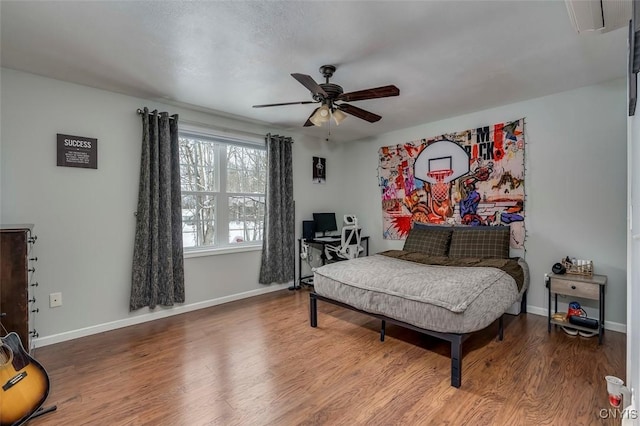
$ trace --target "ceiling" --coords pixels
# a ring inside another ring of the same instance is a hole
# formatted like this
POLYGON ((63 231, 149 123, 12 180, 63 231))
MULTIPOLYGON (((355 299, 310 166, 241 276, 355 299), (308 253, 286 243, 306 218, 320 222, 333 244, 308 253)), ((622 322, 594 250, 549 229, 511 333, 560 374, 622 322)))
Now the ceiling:
POLYGON ((350 116, 338 127, 332 126, 332 139, 348 141, 626 76, 627 60, 627 28, 596 35, 577 34, 571 24, 564 1, 388 1, 304 1, 219 1, 201 2, 179 1, 103 1, 69 2, 2 1, 0 5, 1 65, 5 67, 147 99, 184 105, 323 137, 328 129, 302 126, 317 104, 251 108, 255 104, 312 100, 309 91, 289 74, 308 74, 318 82, 324 82, 318 68, 326 63, 338 66, 331 82, 340 84, 346 92, 393 84, 401 90, 398 97, 352 102, 356 106, 383 116, 381 121, 372 124, 350 116))

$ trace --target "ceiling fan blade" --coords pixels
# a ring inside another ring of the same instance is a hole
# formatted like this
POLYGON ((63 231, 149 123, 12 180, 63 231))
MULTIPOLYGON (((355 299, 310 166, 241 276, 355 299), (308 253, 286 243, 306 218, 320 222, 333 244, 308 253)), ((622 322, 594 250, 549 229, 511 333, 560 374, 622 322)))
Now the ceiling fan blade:
POLYGON ((317 101, 297 101, 299 102, 295 102, 279 103, 271 104, 253 105, 253 109, 254 108, 273 107, 274 106, 295 105, 300 104, 306 104, 317 103, 317 101))
POLYGON ((397 86, 391 85, 351 92, 342 94, 337 97, 337 100, 350 101, 356 101, 379 98, 398 96, 400 92, 397 86))
POLYGON ((336 105, 337 108, 346 113, 369 122, 375 122, 379 121, 382 117, 378 115, 357 107, 353 106, 349 104, 343 104, 336 105))
POLYGON ((310 119, 320 108, 319 106, 318 108, 314 109, 314 110, 310 115, 306 122, 304 123, 303 127, 307 127, 314 126, 310 119))
POLYGON ((328 95, 321 86, 318 85, 313 78, 308 75, 297 73, 292 73, 291 76, 295 78, 299 82, 309 90, 310 90, 312 94, 317 95, 321 95, 326 98, 328 95))

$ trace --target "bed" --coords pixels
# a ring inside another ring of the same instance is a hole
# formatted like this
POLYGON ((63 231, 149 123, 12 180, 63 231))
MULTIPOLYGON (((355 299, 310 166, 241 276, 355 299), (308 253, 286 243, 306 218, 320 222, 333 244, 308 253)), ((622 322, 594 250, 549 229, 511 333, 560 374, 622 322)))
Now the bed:
POLYGON ((522 258, 509 258, 509 227, 446 227, 418 226, 411 230, 402 250, 390 250, 374 255, 326 265, 314 269, 314 290, 310 295, 310 325, 317 328, 317 300, 323 301, 348 308, 378 318, 382 321, 380 339, 384 341, 386 323, 392 323, 449 341, 451 345, 451 386, 461 387, 462 365, 462 343, 473 332, 484 329, 498 320, 498 339, 503 340, 503 315, 517 305, 522 312, 526 312, 526 293, 529 282, 528 266, 522 258))

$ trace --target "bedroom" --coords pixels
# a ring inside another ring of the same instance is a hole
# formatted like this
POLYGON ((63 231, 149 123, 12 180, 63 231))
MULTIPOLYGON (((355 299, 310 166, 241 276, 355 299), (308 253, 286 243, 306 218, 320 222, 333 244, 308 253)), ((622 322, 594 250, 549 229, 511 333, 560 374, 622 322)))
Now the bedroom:
MULTIPOLYGON (((72 26, 81 20, 63 21, 64 7, 57 11, 44 4, 45 16, 32 11, 21 25, 28 29, 21 40, 40 46, 50 67, 27 72, 12 69, 5 58, 9 37, 2 33, 2 175, 1 222, 6 223, 34 223, 39 238, 40 310, 38 320, 39 344, 48 345, 270 291, 257 283, 260 251, 255 251, 186 258, 187 304, 173 309, 128 311, 133 231, 138 179, 140 121, 135 109, 146 106, 179 114, 182 119, 264 136, 268 131, 294 136, 294 171, 297 220, 309 218, 314 211, 332 209, 340 216, 355 212, 371 237, 371 252, 397 247, 398 242, 382 240, 380 203, 376 177, 378 147, 524 117, 527 123, 528 232, 526 257, 532 271, 532 288, 529 294, 529 313, 546 315, 546 292, 542 277, 559 258, 568 254, 593 258, 597 272, 608 275, 607 324, 614 333, 627 330, 627 234, 626 225, 627 186, 626 41, 625 29, 580 41, 588 54, 611 54, 620 61, 615 78, 586 85, 564 80, 554 90, 537 88, 533 94, 486 107, 489 97, 467 101, 462 111, 443 97, 422 112, 424 120, 380 133, 376 125, 348 120, 333 130, 330 142, 324 141, 326 128, 303 134, 301 126, 309 110, 292 106, 273 112, 289 124, 273 126, 254 115, 249 121, 171 102, 172 92, 154 92, 154 83, 146 80, 147 69, 113 68, 118 56, 115 51, 101 56, 89 53, 72 64, 56 65, 55 58, 83 41, 69 36, 45 39, 44 29, 48 16, 72 26), (98 138, 101 143, 98 170, 77 170, 55 167, 53 142, 58 132, 98 138), (128 77, 137 91, 134 95, 89 87, 98 75, 107 79, 106 84, 128 77), (328 171, 325 185, 311 183, 310 161, 313 156, 326 158, 328 171), (65 73, 88 66, 83 61, 99 64, 96 73, 74 83, 63 81, 65 73), (63 293, 63 307, 49 309, 46 299, 51 292, 63 293), (457 112, 438 115, 448 108, 457 112), (559 88, 573 83, 571 90, 559 88)), ((407 43, 411 49, 418 49, 394 21, 394 33, 370 39, 369 50, 350 45, 349 51, 336 58, 335 47, 315 45, 304 57, 276 59, 270 71, 257 69, 266 82, 277 79, 284 89, 258 91, 235 101, 249 108, 251 104, 305 99, 306 92, 288 74, 299 71, 321 80, 316 68, 325 63, 342 62, 334 80, 354 89, 392 83, 401 88, 401 97, 373 101, 366 107, 384 116, 380 123, 393 122, 395 116, 411 115, 408 106, 419 90, 401 81, 426 82, 432 92, 440 85, 455 87, 455 78, 433 77, 435 70, 418 71, 414 57, 400 69, 398 55, 387 50, 407 43), (393 62, 373 75, 369 67, 373 60, 393 62)), ((579 37, 570 25, 563 2, 553 8, 553 24, 564 25, 565 37, 579 37)), ((127 29, 129 24, 122 9, 104 7, 103 12, 127 29)), ((13 6, 4 1, 1 6, 4 32, 13 6)), ((500 68, 486 65, 475 72, 501 77, 500 68)), ((338 22, 349 17, 343 7, 328 12, 338 22)), ((516 85, 527 86, 534 76, 525 75, 516 85)), ((215 76, 221 64, 205 62, 215 76)), ((241 65, 231 63, 231 70, 242 76, 241 65)), ((296 318, 296 324, 306 327, 305 318, 296 318)), ((179 74, 173 84, 184 85, 179 74)), ((591 317, 598 311, 587 307, 591 317)), ((506 90, 515 90, 513 81, 506 90)))

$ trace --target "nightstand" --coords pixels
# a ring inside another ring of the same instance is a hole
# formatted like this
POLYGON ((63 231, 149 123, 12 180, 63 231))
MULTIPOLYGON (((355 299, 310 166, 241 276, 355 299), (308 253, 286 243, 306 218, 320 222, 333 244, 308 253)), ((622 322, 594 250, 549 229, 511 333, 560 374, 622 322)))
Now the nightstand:
POLYGON ((553 293, 555 296, 555 308, 554 312, 558 312, 558 295, 563 295, 599 301, 598 342, 601 346, 604 332, 605 304, 605 288, 607 281, 607 277, 603 275, 597 275, 587 276, 568 274, 561 275, 550 273, 546 285, 549 290, 548 295, 548 332, 550 332, 552 324, 569 327, 578 330, 589 332, 593 332, 593 329, 579 326, 565 322, 557 321, 552 319, 551 301, 553 293))

